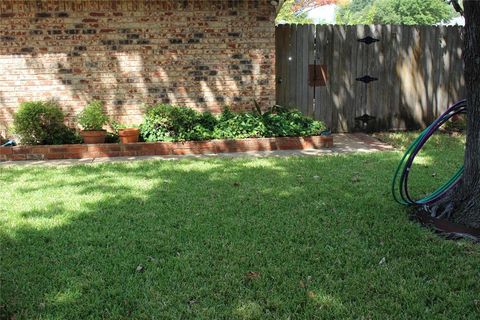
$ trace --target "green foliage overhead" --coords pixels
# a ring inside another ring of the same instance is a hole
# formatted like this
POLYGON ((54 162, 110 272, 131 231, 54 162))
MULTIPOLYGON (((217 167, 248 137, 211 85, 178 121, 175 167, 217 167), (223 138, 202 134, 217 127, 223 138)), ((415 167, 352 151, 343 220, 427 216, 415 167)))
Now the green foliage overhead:
POLYGON ((108 117, 104 114, 103 109, 103 102, 95 100, 89 103, 78 116, 78 123, 82 126, 84 130, 89 131, 102 130, 104 125, 108 123, 108 117))
POLYGON ((80 139, 74 130, 67 127, 64 123, 64 115, 57 103, 52 101, 34 101, 22 103, 19 109, 14 116, 14 132, 19 138, 21 143, 25 145, 45 145, 62 144, 79 143, 80 139))
POLYGON ((295 24, 306 24, 313 23, 313 21, 307 17, 307 14, 303 12, 297 12, 294 10, 295 0, 286 0, 283 5, 278 14, 276 18, 276 24, 282 23, 295 24))
POLYGON ((416 25, 431 25, 447 21, 455 16, 455 12, 451 6, 446 2, 442 0, 352 0, 339 7, 336 18, 338 24, 393 24, 416 25))

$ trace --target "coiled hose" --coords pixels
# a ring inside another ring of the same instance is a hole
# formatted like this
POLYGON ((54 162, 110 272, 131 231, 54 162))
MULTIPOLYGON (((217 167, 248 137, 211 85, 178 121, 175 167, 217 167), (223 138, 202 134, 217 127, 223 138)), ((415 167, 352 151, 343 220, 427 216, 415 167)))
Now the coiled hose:
POLYGON ((465 166, 461 166, 449 180, 429 195, 423 198, 417 199, 413 199, 409 192, 408 184, 410 171, 415 158, 428 140, 440 127, 456 114, 462 114, 466 113, 466 100, 461 100, 450 107, 443 114, 421 133, 407 149, 397 168, 392 181, 392 193, 395 201, 403 205, 418 206, 432 205, 441 199, 461 181, 465 166))

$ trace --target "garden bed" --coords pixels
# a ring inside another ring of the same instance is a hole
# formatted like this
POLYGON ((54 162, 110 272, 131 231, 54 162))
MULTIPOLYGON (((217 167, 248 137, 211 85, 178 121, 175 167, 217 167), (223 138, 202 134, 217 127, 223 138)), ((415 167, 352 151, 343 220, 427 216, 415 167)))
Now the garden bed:
POLYGON ((80 144, 62 145, 28 146, 6 147, 0 148, 0 161, 44 160, 59 159, 71 159, 113 157, 148 156, 157 155, 178 155, 222 153, 256 151, 293 150, 328 148, 333 146, 333 140, 331 136, 310 136, 308 137, 284 137, 262 138, 253 138, 234 140, 227 139, 223 140, 196 141, 178 142, 133 143, 131 144, 80 144))

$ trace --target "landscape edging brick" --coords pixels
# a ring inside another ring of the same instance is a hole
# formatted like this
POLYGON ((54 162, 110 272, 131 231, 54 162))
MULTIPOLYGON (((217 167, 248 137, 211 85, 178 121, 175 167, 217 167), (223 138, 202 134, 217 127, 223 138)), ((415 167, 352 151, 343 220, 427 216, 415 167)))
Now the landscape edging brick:
POLYGON ((178 155, 223 153, 260 151, 293 150, 328 148, 333 146, 333 138, 329 137, 315 136, 308 137, 285 137, 263 138, 253 138, 233 140, 232 139, 201 141, 171 142, 159 142, 149 143, 143 142, 128 144, 85 144, 32 146, 0 147, 0 161, 42 160, 65 159, 99 158, 106 157, 126 157, 160 155, 178 155))

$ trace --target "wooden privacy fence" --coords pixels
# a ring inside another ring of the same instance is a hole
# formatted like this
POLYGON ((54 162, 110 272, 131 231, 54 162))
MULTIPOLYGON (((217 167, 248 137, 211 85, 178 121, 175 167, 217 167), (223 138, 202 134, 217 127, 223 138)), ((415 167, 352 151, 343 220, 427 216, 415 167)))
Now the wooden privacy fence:
POLYGON ((279 25, 276 30, 276 57, 277 105, 299 108, 303 113, 324 121, 333 131, 342 132, 421 128, 429 124, 451 104, 464 97, 464 88, 462 50, 462 28, 455 26, 407 26, 373 25, 343 26, 337 25, 279 25))

